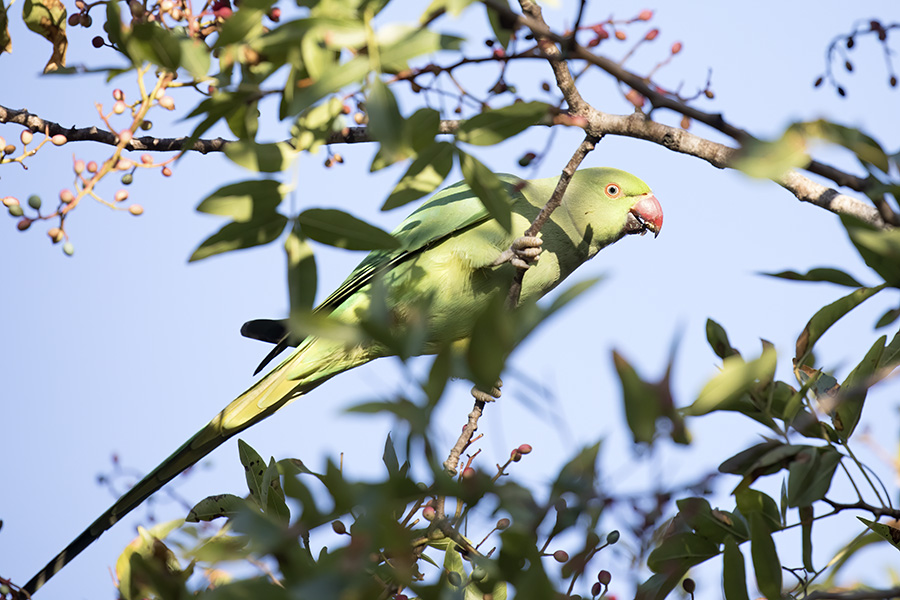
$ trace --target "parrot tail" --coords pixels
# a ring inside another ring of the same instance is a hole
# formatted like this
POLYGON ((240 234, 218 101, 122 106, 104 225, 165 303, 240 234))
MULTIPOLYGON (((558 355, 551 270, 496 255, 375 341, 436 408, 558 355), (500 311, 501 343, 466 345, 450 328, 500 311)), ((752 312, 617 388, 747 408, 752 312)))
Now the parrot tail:
POLYGON ((106 511, 54 558, 22 588, 31 595, 117 522, 179 474, 203 458, 231 437, 266 418, 293 400, 319 385, 335 373, 324 376, 292 379, 288 376, 292 365, 296 365, 308 347, 299 349, 254 385, 234 400, 202 429, 123 495, 106 511))

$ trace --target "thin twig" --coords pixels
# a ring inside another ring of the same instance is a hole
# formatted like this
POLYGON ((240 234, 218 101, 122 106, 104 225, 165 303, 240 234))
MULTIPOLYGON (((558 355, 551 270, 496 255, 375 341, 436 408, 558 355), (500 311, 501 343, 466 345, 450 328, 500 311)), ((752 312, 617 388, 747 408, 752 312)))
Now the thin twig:
MULTIPOLYGON (((535 237, 549 219, 553 211, 562 203, 565 192, 572 177, 580 164, 588 153, 593 150, 600 138, 589 134, 584 139, 563 170, 559 180, 551 196, 523 235, 527 237, 535 237)), ((506 304, 509 309, 518 305, 525 273, 527 269, 518 269, 510 288, 506 304)))

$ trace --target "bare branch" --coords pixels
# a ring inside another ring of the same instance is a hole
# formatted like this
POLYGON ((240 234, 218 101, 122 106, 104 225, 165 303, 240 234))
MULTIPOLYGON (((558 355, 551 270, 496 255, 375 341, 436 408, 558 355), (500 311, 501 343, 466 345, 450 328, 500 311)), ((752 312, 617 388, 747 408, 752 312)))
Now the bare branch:
MULTIPOLYGON (((99 128, 95 126, 79 128, 75 127, 66 128, 55 122, 44 119, 24 109, 19 110, 11 109, 0 105, 0 123, 12 123, 21 125, 36 133, 47 133, 51 136, 61 134, 65 136, 69 142, 76 141, 90 141, 117 147, 120 138, 114 133, 99 128)), ((151 136, 134 137, 129 144, 125 144, 125 149, 133 151, 183 151, 186 137, 172 138, 158 138, 151 136)), ((205 154, 211 152, 223 151, 229 141, 222 138, 196 140, 191 150, 205 154)))
POLYGON ((900 587, 895 587, 890 589, 880 589, 852 591, 848 592, 844 591, 814 591, 804 597, 804 600, 888 600, 900 597, 900 587))

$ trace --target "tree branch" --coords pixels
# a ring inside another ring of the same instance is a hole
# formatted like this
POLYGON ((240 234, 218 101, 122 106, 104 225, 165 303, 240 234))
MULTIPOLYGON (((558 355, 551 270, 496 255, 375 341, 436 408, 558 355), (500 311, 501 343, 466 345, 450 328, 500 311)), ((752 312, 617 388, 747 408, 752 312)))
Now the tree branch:
POLYGON ((814 591, 804 597, 804 600, 888 600, 900 597, 900 587, 895 587, 890 589, 874 590, 863 590, 848 592, 814 591))

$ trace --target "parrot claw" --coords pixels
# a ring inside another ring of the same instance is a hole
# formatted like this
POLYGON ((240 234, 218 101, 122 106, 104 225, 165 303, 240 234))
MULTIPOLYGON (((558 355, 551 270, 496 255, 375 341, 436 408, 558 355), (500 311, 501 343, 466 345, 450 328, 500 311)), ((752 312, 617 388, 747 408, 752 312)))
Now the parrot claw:
POLYGON ((543 242, 541 238, 537 236, 521 236, 514 241, 509 249, 505 251, 493 262, 491 266, 498 266, 508 262, 512 263, 515 268, 525 270, 537 262, 542 251, 541 247, 543 242))
POLYGON ((471 392, 476 401, 487 402, 492 402, 500 398, 502 394, 500 389, 502 386, 502 380, 498 379, 494 387, 489 391, 484 391, 474 385, 471 392))

